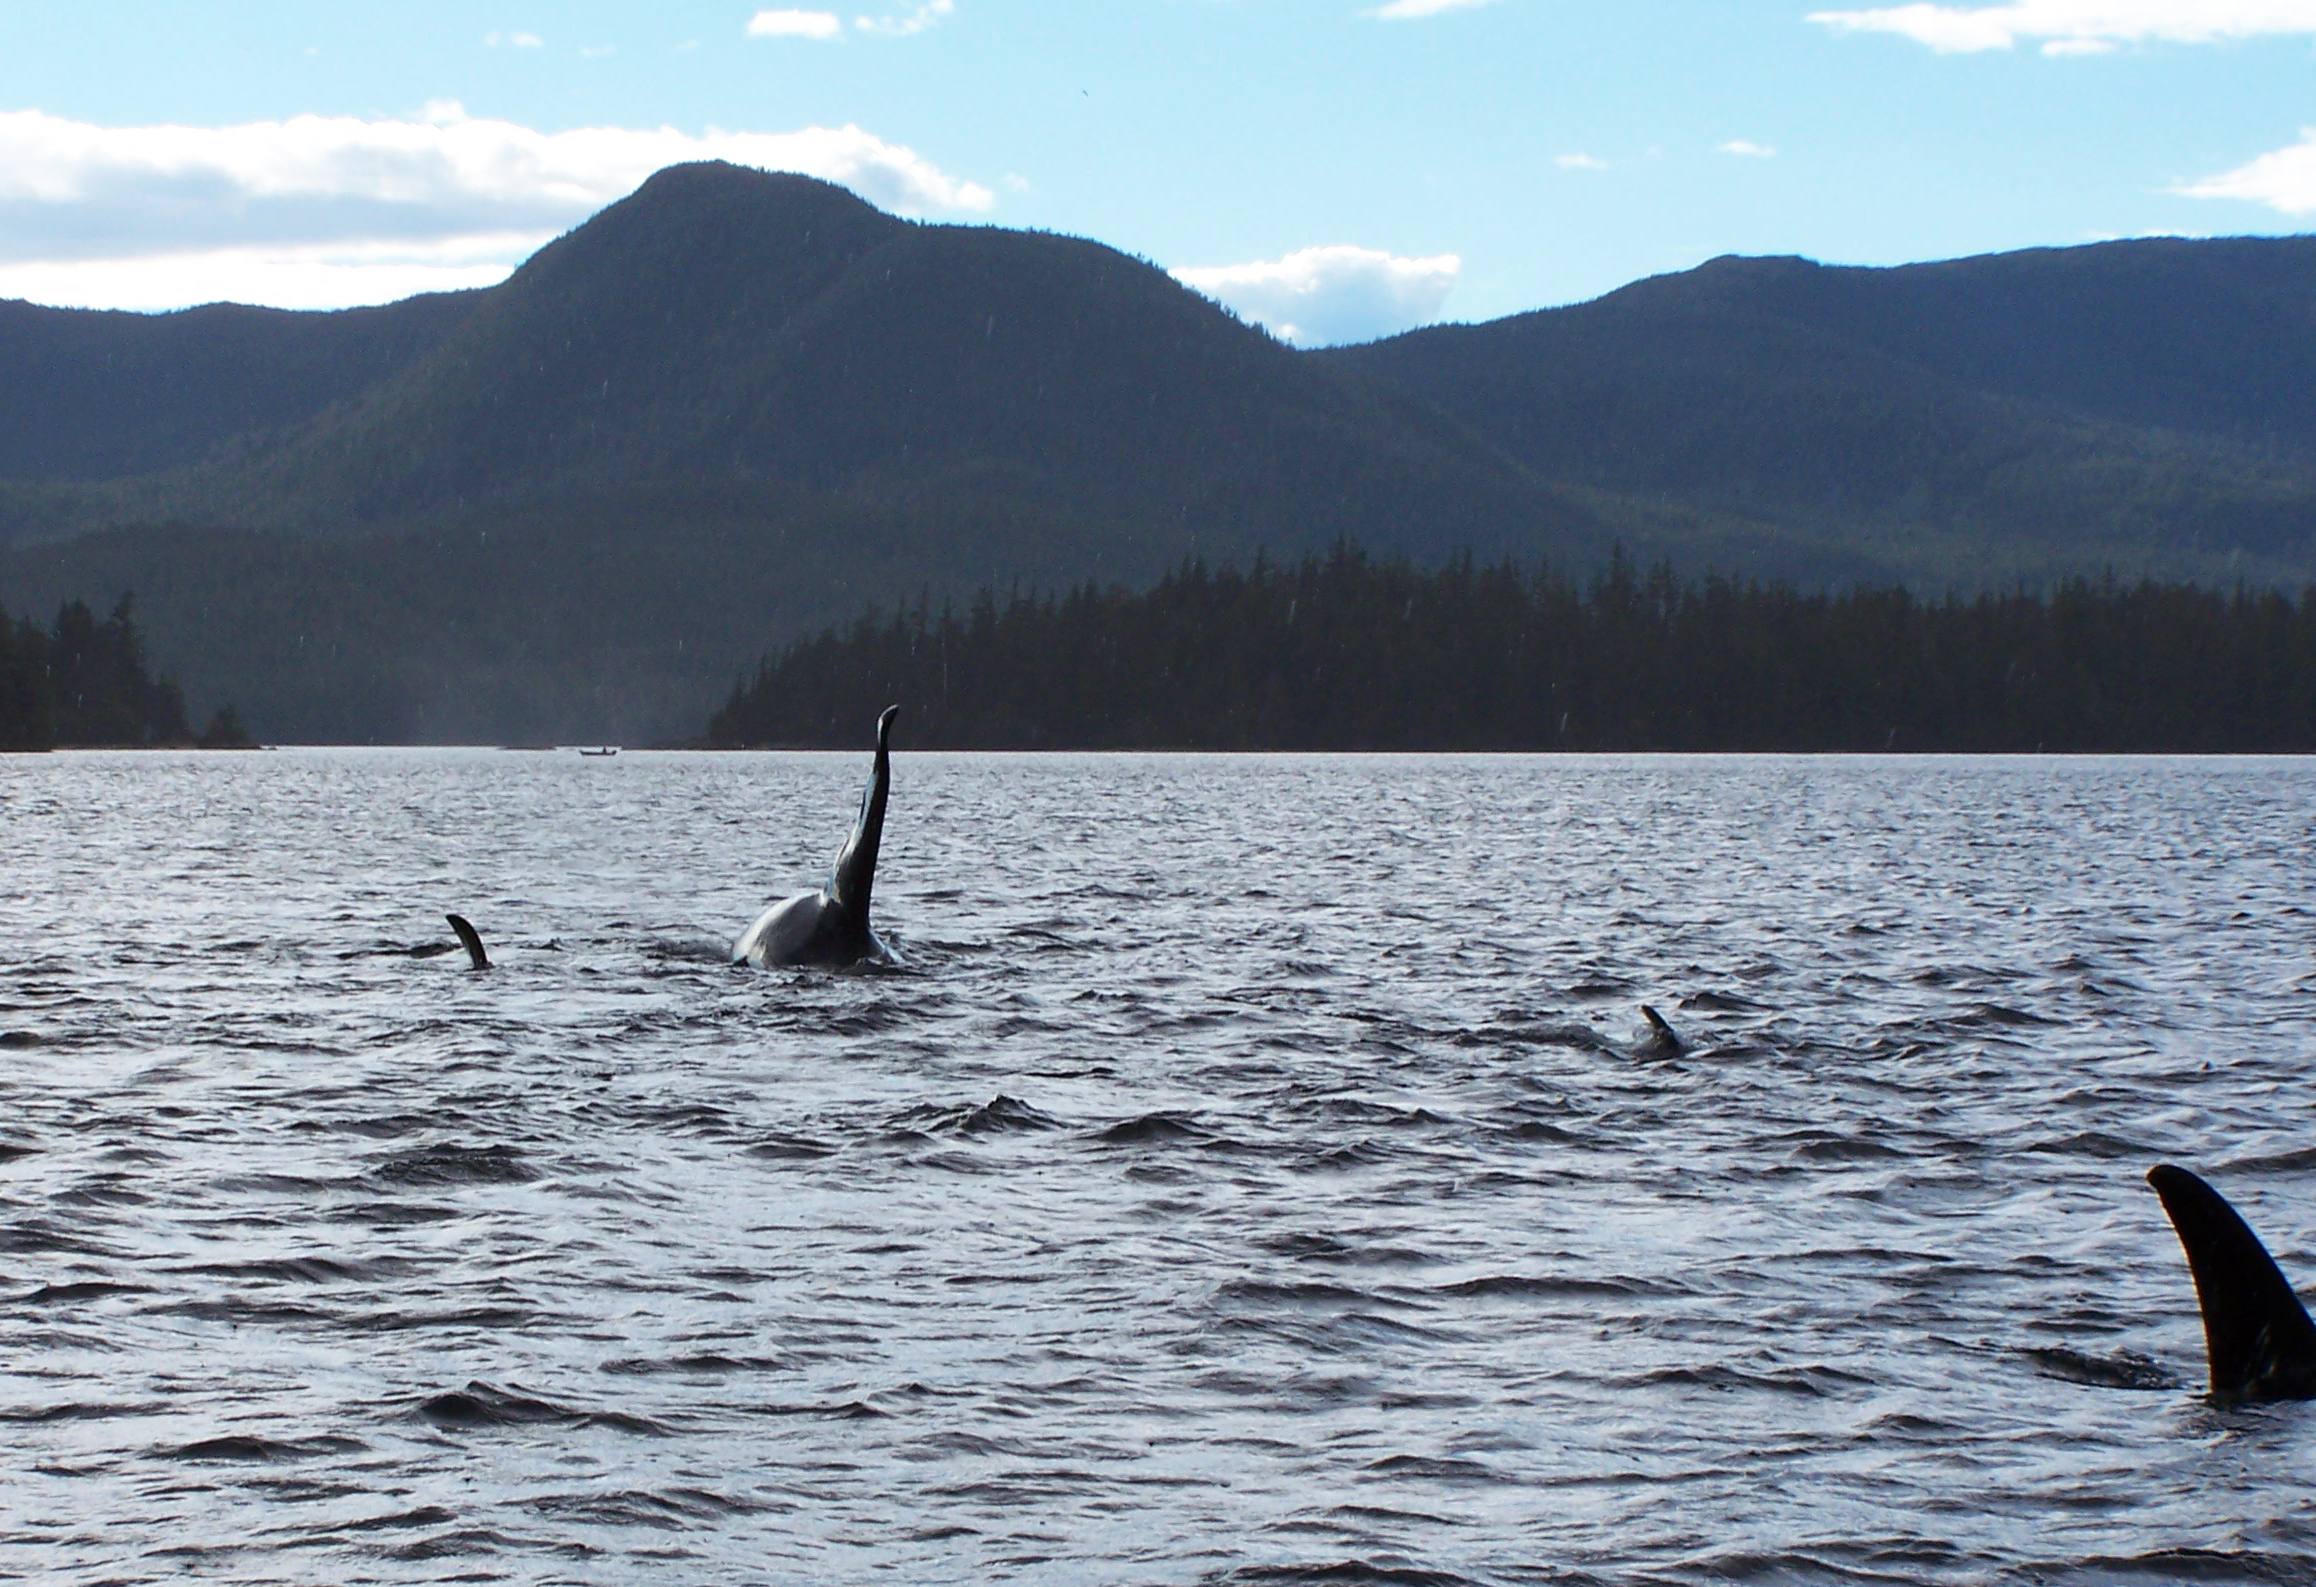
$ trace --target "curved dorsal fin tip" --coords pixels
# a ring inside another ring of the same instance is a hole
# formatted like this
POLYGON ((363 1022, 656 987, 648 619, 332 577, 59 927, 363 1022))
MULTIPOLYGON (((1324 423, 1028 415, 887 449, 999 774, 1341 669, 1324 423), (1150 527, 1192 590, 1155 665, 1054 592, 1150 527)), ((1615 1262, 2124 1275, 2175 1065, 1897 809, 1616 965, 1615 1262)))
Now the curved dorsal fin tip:
POLYGON ((470 956, 470 968, 480 971, 491 967, 478 931, 464 916, 451 912, 446 918, 470 956))
POLYGON ((2190 1170, 2165 1162, 2148 1171, 2147 1180, 2159 1195, 2189 1264, 2205 1332, 2212 1394, 2224 1400, 2316 1399, 2316 1324, 2256 1234, 2221 1194, 2190 1170))
POLYGON ((1659 1012, 1650 1005, 1640 1005, 1640 1010, 1650 1029, 1650 1041, 1659 1048, 1676 1052, 1685 1051, 1685 1046, 1678 1034, 1659 1012))

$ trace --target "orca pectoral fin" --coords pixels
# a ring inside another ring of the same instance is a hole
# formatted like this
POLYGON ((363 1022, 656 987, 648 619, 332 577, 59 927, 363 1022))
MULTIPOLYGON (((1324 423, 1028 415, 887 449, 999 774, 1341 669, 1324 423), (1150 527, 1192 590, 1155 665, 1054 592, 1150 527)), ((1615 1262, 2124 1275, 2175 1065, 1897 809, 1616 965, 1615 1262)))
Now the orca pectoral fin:
POLYGON ((2194 1283, 2205 1331, 2212 1395, 2223 1400, 2316 1399, 2316 1325, 2265 1247, 2228 1201, 2193 1172, 2165 1163, 2147 1173, 2184 1249, 2194 1283))
POLYGON ((470 957, 471 968, 478 971, 490 968, 490 963, 478 932, 466 918, 453 912, 446 917, 470 957))
POLYGON ((890 789, 889 731, 901 708, 894 704, 881 713, 876 726, 876 743, 870 777, 864 790, 856 822, 833 866, 827 894, 846 912, 863 932, 867 929, 876 868, 890 789))

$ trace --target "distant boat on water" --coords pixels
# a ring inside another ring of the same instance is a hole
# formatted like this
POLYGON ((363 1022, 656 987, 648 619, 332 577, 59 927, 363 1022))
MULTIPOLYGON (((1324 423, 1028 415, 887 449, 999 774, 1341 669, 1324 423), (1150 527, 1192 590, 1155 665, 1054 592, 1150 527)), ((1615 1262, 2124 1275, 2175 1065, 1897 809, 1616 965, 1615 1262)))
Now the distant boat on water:
POLYGON ((579 754, 586 757, 606 757, 615 756, 620 753, 620 746, 604 746, 593 748, 580 748, 579 754))

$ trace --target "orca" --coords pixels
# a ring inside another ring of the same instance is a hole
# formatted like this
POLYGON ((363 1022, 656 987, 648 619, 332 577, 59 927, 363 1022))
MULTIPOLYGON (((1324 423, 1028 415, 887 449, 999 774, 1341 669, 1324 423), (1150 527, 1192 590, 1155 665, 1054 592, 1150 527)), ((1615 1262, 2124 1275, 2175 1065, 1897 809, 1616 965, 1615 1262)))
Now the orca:
POLYGON ((893 961, 894 956, 870 928, 870 903, 890 784, 889 733, 900 706, 889 706, 878 718, 873 765, 855 825, 837 857, 828 884, 817 892, 797 894, 767 908, 732 946, 732 961, 763 967, 777 965, 845 966, 864 960, 893 961))
POLYGON ((1643 1057, 1678 1057, 1687 1049, 1677 1033, 1653 1006, 1641 1005, 1640 1010, 1650 1029, 1635 1050, 1643 1057))
POLYGON ((2205 1331, 2212 1398, 2224 1402, 2316 1399, 2316 1325, 2267 1250, 2232 1206, 2211 1186, 2185 1168, 2163 1163, 2147 1173, 2177 1234, 2190 1267, 2205 1331))
POLYGON ((469 955, 471 969, 478 971, 489 969, 491 965, 478 932, 466 918, 456 913, 450 913, 446 918, 469 955))

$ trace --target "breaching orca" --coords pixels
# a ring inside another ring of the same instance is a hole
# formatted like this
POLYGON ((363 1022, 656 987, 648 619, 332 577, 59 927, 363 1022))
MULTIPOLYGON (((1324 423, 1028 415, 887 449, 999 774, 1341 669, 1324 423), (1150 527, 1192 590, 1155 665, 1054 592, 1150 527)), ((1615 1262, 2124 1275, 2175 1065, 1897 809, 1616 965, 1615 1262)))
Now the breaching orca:
POLYGON ((828 885, 820 891, 795 895, 768 908, 732 946, 733 961, 757 965, 848 965, 864 959, 890 960, 893 956, 870 928, 870 903, 889 788, 889 732, 900 707, 890 706, 878 718, 873 766, 854 828, 837 858, 828 885))
POLYGON ((2147 1173, 2176 1231, 2190 1266, 2205 1330, 2212 1396, 2223 1401, 2293 1400, 2316 1399, 2316 1325, 2257 1236, 2218 1192, 2188 1170, 2164 1163, 2147 1173))
POLYGON ((469 954, 471 968, 478 971, 487 969, 491 966, 478 932, 466 918, 453 912, 446 917, 461 943, 469 954))

